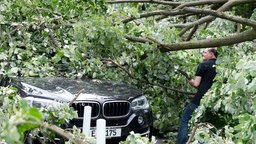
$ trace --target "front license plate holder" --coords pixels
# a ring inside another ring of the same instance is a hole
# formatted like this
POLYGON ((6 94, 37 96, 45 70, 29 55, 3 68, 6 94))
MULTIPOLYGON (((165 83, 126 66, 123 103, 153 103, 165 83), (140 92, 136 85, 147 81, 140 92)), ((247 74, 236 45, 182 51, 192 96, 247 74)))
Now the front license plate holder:
MULTIPOLYGON (((121 128, 106 128, 106 138, 119 137, 121 137, 121 128)), ((91 128, 90 131, 90 135, 93 137, 97 136, 96 135, 96 128, 91 128)))

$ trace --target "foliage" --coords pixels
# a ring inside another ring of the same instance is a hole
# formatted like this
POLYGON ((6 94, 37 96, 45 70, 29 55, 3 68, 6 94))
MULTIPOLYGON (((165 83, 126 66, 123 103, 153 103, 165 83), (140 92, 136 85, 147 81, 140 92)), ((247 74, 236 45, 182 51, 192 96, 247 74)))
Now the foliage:
POLYGON ((1 64, 1 70, 10 76, 14 76, 18 73, 24 76, 37 76, 56 75, 55 70, 56 67, 63 71, 63 68, 56 63, 63 57, 67 57, 67 59, 63 59, 62 63, 66 64, 70 62, 71 66, 79 60, 81 61, 81 55, 75 55, 81 52, 81 50, 74 50, 72 31, 72 23, 76 23, 78 21, 72 21, 87 15, 85 8, 93 13, 97 13, 104 12, 106 7, 102 1, 63 1, 40 1, 32 0, 34 1, 19 0, 17 1, 1 1, 1 11, 0 15, 1 19, 1 59, 3 61, 1 64), (64 61, 68 59, 68 62, 64 61))
MULTIPOLYGON (((0 122, 1 122, 0 129, 0 139, 8 143, 19 143, 24 141, 30 138, 37 138, 39 135, 39 133, 43 136, 51 140, 51 138, 55 138, 55 134, 57 130, 56 131, 52 131, 46 130, 51 128, 50 125, 54 124, 58 126, 78 116, 77 115, 74 110, 70 108, 67 104, 57 105, 51 105, 47 108, 40 110, 34 107, 31 107, 26 100, 22 99, 17 93, 17 89, 13 87, 0 87, 0 96, 1 100, 0 115, 1 115, 0 122), (26 133, 30 132, 29 137, 26 133)), ((85 138, 85 136, 74 127, 73 130, 73 139, 70 138, 69 140, 72 144, 78 140, 81 140, 85 142, 91 143, 95 143, 95 138, 85 138)))
MULTIPOLYGON (((190 77, 194 76, 197 65, 201 60, 201 50, 184 50, 164 53, 160 51, 157 43, 177 43, 184 40, 179 33, 182 28, 172 27, 177 22, 194 22, 204 14, 182 18, 174 16, 167 19, 159 20, 155 17, 142 18, 125 24, 121 21, 132 16, 139 18, 139 14, 161 9, 170 10, 169 6, 146 3, 127 3, 107 5, 104 0, 61 0, 48 0, 44 1, 32 0, 1 0, 0 5, 0 70, 9 76, 37 77, 52 76, 61 76, 73 78, 95 78, 125 81, 143 90, 150 100, 155 119, 154 126, 159 134, 170 137, 177 129, 181 112, 189 100, 190 95, 176 90, 195 92, 195 89, 187 85, 187 79, 178 70, 185 71, 190 77), (126 39, 128 35, 150 39, 154 39, 155 43, 134 43, 126 39)), ((229 142, 240 143, 253 142, 255 138, 255 99, 255 70, 253 66, 255 59, 255 48, 250 41, 242 44, 221 47, 217 47, 220 54, 218 61, 218 74, 216 81, 208 95, 203 100, 202 105, 194 116, 194 122, 210 122, 218 129, 223 131, 219 134, 203 127, 199 129, 194 142, 217 142, 222 143, 229 142), (243 134, 241 130, 246 130, 243 134)), ((75 116, 73 111, 65 105, 61 107, 39 111, 29 107, 26 102, 17 97, 14 89, 1 89, 1 103, 1 135, 10 143, 22 140, 21 132, 32 129, 35 135, 39 133, 38 125, 16 127, 11 123, 7 123, 10 118, 23 121, 25 116, 31 116, 31 122, 41 122, 46 119, 49 123, 59 125, 75 116), (15 136, 11 140, 7 133, 11 133, 15 136), (67 112, 61 115, 59 111, 67 112)), ((217 18, 215 21, 207 23, 204 27, 199 27, 192 40, 199 40, 224 37, 237 31, 237 25, 230 21, 217 18)), ((256 16, 255 3, 251 5, 240 5, 230 10, 229 14, 236 14, 254 20, 256 16)), ((75 127, 73 134, 79 138, 84 138, 75 127)), ((132 133, 131 140, 137 139, 132 133)), ((244 26, 242 30, 251 29, 244 26)), ((51 134, 44 130, 46 135, 51 134)), ((179 0, 174 2, 184 2, 179 0)))
MULTIPOLYGON (((132 79, 119 69, 115 69, 115 65, 106 60, 110 58, 126 68, 125 69, 139 79, 144 79, 150 82, 161 83, 167 86, 172 85, 174 80, 176 83, 175 88, 187 90, 191 88, 184 84, 185 78, 177 72, 177 68, 185 71, 188 66, 194 69, 189 61, 198 62, 199 58, 193 58, 193 54, 189 54, 183 51, 172 53, 163 54, 158 51, 156 46, 147 44, 132 44, 123 37, 128 34, 155 36, 159 37, 158 41, 178 41, 179 39, 176 29, 168 29, 168 22, 162 22, 160 27, 153 22, 143 25, 137 25, 131 24, 125 25, 120 22, 120 17, 126 17, 126 14, 134 14, 138 12, 137 6, 130 8, 129 6, 119 7, 109 7, 105 17, 103 17, 94 12, 85 14, 82 9, 76 8, 71 0, 67 7, 59 3, 49 4, 50 8, 41 6, 46 4, 35 1, 29 5, 25 2, 17 1, 8 3, 4 0, 2 3, 6 4, 6 9, 2 10, 3 22, 1 26, 3 31, 1 54, 1 70, 10 76, 16 76, 17 74, 23 76, 37 76, 41 77, 48 76, 63 76, 77 78, 84 78, 82 77, 122 80, 133 84, 144 90, 151 100, 157 106, 153 109, 157 117, 161 117, 163 121, 156 120, 155 125, 161 129, 161 132, 176 128, 179 119, 177 116, 178 108, 171 107, 177 103, 173 96, 179 99, 183 99, 181 94, 143 83, 132 79), (21 6, 28 9, 25 14, 20 12, 17 14, 14 10, 5 15, 4 14, 9 7, 13 7, 17 9, 21 6), (40 6, 40 10, 28 10, 31 4, 40 6), (31 17, 31 19, 16 20, 19 16, 26 17, 31 17), (147 53, 148 57, 141 61, 141 57, 147 53), (9 40, 8 33, 14 29, 9 40), (171 123, 167 120, 171 117, 174 121, 171 123), (120 13, 121 9, 125 9, 128 11, 120 13), (60 9, 53 9, 53 7, 60 7, 60 9), (164 99, 159 98, 160 94, 164 99), (115 25, 112 24, 115 20, 115 25), (14 39, 21 38, 18 40, 14 39)), ((88 7, 85 2, 82 7, 88 7)), ((189 75, 194 74, 188 70, 189 75)), ((196 62, 192 64, 196 67, 196 62)))
POLYGON ((139 134, 133 133, 135 132, 130 132, 130 135, 127 137, 125 141, 122 141, 118 144, 154 144, 156 142, 154 138, 154 136, 151 141, 146 137, 141 137, 141 135, 139 134))

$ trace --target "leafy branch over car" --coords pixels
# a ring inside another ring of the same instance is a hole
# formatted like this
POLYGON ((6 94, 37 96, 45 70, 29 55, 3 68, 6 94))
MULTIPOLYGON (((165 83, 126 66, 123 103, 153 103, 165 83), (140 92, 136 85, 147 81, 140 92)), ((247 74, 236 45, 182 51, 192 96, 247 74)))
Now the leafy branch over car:
MULTIPOLYGON (((36 123, 55 132, 56 134, 61 136, 59 141, 56 137, 55 142, 61 143, 67 139, 71 139, 70 133, 65 134, 64 129, 72 129, 74 126, 82 131, 84 108, 86 106, 91 106, 92 110, 91 115, 91 136, 94 136, 96 127, 96 121, 99 119, 106 119, 106 133, 107 141, 112 142, 114 141, 119 142, 126 139, 127 136, 132 132, 140 134, 149 138, 152 136, 152 125, 153 123, 152 112, 148 101, 141 91, 124 83, 119 83, 111 81, 91 80, 84 80, 61 78, 11 78, 10 84, 16 87, 19 91, 20 96, 26 100, 27 100, 29 105, 45 111, 51 107, 48 106, 52 105, 57 108, 60 108, 62 104, 66 104, 76 111, 75 113, 77 117, 75 117, 69 120, 61 120, 63 116, 62 112, 56 113, 49 113, 50 116, 55 117, 60 120, 58 123, 62 124, 61 126, 64 130, 58 129, 54 130, 53 126, 41 123, 36 123)), ((44 136, 39 139, 47 141, 44 136)), ((33 141, 33 137, 27 137, 29 139, 33 141)))

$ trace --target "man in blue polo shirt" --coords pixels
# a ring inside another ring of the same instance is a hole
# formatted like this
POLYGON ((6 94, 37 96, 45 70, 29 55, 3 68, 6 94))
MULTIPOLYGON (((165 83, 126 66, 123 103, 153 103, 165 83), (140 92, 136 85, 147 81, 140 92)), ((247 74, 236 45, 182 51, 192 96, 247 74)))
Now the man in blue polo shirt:
POLYGON ((192 86, 198 89, 197 92, 190 102, 186 107, 183 112, 180 122, 180 126, 178 132, 177 140, 176 144, 184 144, 187 142, 188 138, 188 123, 192 116, 192 114, 196 108, 200 105, 200 101, 204 95, 212 85, 214 79, 216 74, 215 62, 218 54, 217 53, 217 49, 215 48, 208 48, 206 49, 205 49, 202 56, 203 58, 203 62, 199 64, 196 73, 195 78, 190 80, 188 83, 192 86))

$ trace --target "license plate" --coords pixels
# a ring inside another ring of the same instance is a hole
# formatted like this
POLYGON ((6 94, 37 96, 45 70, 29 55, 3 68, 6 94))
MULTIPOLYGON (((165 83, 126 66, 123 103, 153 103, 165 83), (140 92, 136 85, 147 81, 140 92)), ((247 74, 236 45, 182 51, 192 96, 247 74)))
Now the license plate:
MULTIPOLYGON (((121 137, 121 128, 106 128, 106 138, 117 137, 121 137)), ((94 137, 96 136, 96 129, 91 129, 90 131, 90 135, 94 137)))

